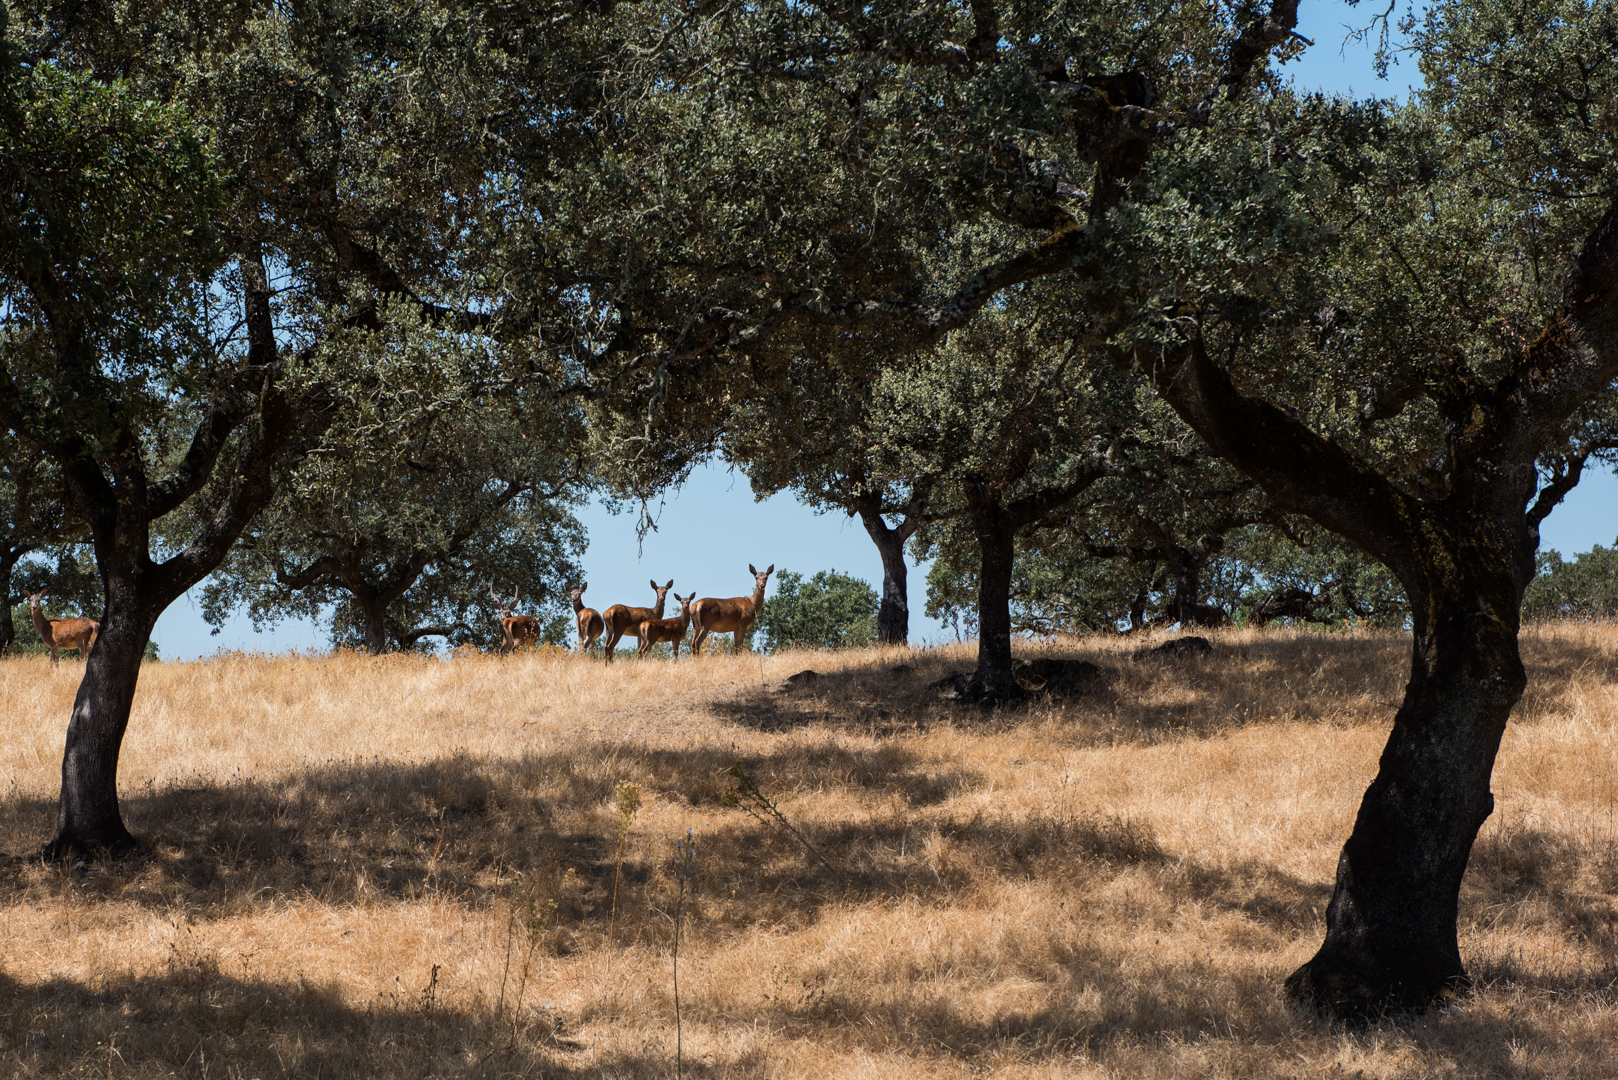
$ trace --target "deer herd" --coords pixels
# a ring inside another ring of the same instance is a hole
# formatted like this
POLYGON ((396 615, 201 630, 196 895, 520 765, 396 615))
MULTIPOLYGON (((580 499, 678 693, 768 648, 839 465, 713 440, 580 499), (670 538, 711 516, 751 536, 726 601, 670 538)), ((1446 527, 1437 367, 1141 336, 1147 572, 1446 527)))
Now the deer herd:
POLYGON ((689 631, 695 630, 689 649, 694 656, 700 653, 703 642, 711 633, 733 633, 733 653, 744 649, 744 636, 757 619, 773 564, 761 573, 750 564, 748 568, 756 579, 752 596, 696 599, 695 591, 688 595, 673 594, 681 606, 678 617, 664 618, 666 598, 673 586, 672 580, 663 585, 650 581, 656 600, 652 607, 635 607, 616 603, 601 613, 584 605, 582 597, 589 584, 585 582, 570 592, 577 630, 577 652, 586 653, 597 639, 602 639, 605 658, 609 663, 620 640, 627 635, 638 640, 638 656, 645 657, 656 643, 670 642, 675 659, 689 631))
MULTIPOLYGON (((690 629, 696 628, 689 648, 693 655, 699 654, 704 640, 712 633, 733 633, 733 652, 741 652, 745 636, 757 619, 773 564, 761 573, 749 564, 756 583, 751 596, 697 599, 694 591, 687 596, 674 594, 681 608, 678 617, 664 618, 666 598, 673 586, 672 580, 661 586, 651 580, 656 599, 652 608, 614 604, 601 613, 582 604, 587 582, 570 591, 578 635, 577 652, 586 653, 601 638, 606 660, 610 662, 621 639, 627 636, 638 640, 638 656, 645 657, 656 643, 670 642, 675 659, 690 629)), ((56 664, 59 649, 73 648, 86 658, 100 630, 100 623, 85 617, 49 620, 40 608, 46 592, 27 593, 34 625, 56 664)), ((541 630, 536 616, 512 614, 520 596, 516 591, 508 602, 490 586, 489 591, 501 619, 503 639, 499 651, 503 654, 538 642, 541 630)))

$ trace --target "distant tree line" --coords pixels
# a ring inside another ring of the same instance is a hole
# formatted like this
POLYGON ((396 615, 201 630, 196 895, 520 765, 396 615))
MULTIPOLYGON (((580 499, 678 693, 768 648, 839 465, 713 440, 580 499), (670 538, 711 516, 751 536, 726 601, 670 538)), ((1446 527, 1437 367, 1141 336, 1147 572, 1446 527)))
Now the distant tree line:
POLYGON ((1537 559, 1538 572, 1525 593, 1523 611, 1524 617, 1542 620, 1559 619, 1618 620, 1618 549, 1597 546, 1567 562, 1556 550, 1542 552, 1537 559))

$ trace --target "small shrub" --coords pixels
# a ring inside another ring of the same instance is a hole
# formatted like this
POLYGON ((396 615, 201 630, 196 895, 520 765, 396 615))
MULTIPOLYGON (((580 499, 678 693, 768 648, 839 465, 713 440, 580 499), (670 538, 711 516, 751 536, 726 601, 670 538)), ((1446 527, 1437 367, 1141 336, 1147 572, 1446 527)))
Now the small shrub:
POLYGON ((777 594, 764 602, 757 623, 766 651, 774 652, 791 647, 824 648, 851 648, 867 646, 875 641, 878 595, 864 580, 832 570, 818 572, 807 580, 800 574, 784 569, 777 578, 777 594))

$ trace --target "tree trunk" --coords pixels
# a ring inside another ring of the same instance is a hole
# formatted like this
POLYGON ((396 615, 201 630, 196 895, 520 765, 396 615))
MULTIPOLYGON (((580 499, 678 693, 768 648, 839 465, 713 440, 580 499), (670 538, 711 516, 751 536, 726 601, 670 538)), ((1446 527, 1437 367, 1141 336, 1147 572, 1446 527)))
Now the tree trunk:
POLYGON ((1410 589, 1414 634, 1411 676, 1377 775, 1363 799, 1352 833, 1340 856, 1334 894, 1326 913, 1327 935, 1317 955, 1287 980, 1288 993, 1336 1016, 1366 1020, 1388 1011, 1421 1009, 1463 994, 1471 984, 1460 959, 1457 936, 1458 893, 1474 839, 1494 806, 1489 780, 1507 719, 1527 682, 1517 643, 1521 594, 1528 578, 1506 544, 1493 543, 1480 527, 1463 525, 1426 555, 1428 588, 1410 589))
POLYGON ((107 581, 107 609, 76 696, 65 740, 60 808, 55 836, 44 853, 47 859, 59 859, 74 854, 129 848, 135 842, 122 820, 117 797, 118 759, 146 646, 164 604, 151 603, 132 582, 107 581))
POLYGON ((1181 548, 1176 551, 1173 567, 1175 591, 1173 604, 1175 619, 1185 631, 1198 624, 1200 602, 1202 561, 1194 552, 1181 548))
POLYGON ((366 651, 371 656, 379 655, 385 651, 388 639, 385 615, 384 611, 361 606, 363 638, 366 651))
POLYGON ((976 529, 980 550, 979 637, 978 667, 971 680, 971 696, 984 706, 1014 700, 1023 695, 1012 674, 1011 621, 1009 603, 1015 557, 1014 532, 1010 529, 981 526, 976 529))
POLYGON ((0 611, 0 657, 5 656, 14 642, 16 634, 12 606, 11 578, 16 564, 28 549, 7 544, 0 548, 0 585, 3 585, 4 602, 0 611))
POLYGON ((907 564, 904 552, 905 540, 897 531, 884 527, 880 533, 867 524, 867 528, 878 548, 883 568, 883 583, 877 623, 879 643, 886 645, 904 645, 908 643, 908 621, 907 564))

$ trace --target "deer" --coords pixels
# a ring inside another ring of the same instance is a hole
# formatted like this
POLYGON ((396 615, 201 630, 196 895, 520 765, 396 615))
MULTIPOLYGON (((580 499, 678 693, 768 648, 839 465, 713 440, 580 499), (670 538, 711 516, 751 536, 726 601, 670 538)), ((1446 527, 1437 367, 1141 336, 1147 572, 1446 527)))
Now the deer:
POLYGON ((744 650, 744 636, 755 622, 763 600, 767 581, 774 569, 773 563, 762 574, 750 563, 748 569, 755 577, 755 588, 751 597, 715 598, 704 598, 695 602, 691 615, 696 631, 691 647, 692 654, 697 656, 708 634, 729 632, 733 634, 733 655, 744 650))
POLYGON ((99 622, 83 616, 65 619, 47 619, 41 608, 41 602, 48 593, 44 589, 37 593, 26 593, 35 627, 44 643, 49 648, 52 664, 59 663, 59 649, 70 648, 76 649, 82 657, 86 658, 99 633, 99 622))
POLYGON ((605 657, 609 663, 613 658, 614 648, 624 635, 637 636, 640 624, 649 620, 661 620, 664 614, 666 595, 673 585, 672 578, 666 585, 659 587, 653 579, 650 584, 656 595, 656 602, 654 608, 632 607, 615 603, 602 613, 604 632, 603 640, 605 657))
POLYGON ((498 650, 502 655, 538 641, 539 633, 538 619, 534 616, 516 616, 512 614, 520 595, 520 586, 515 589, 512 599, 508 602, 494 592, 493 583, 489 584, 489 595, 494 601, 501 620, 503 640, 498 650))
POLYGON ((659 642, 672 642, 672 657, 677 660, 681 643, 685 637, 691 621, 691 604, 697 595, 694 590, 690 595, 683 597, 674 593, 675 598, 680 604, 681 612, 679 617, 642 621, 636 629, 639 640, 638 652, 639 658, 645 658, 653 645, 659 642))
POLYGON ((574 589, 570 590, 570 597, 576 620, 578 638, 577 653, 585 654, 596 640, 602 636, 605 624, 601 613, 583 605, 582 596, 588 586, 586 582, 574 589))

